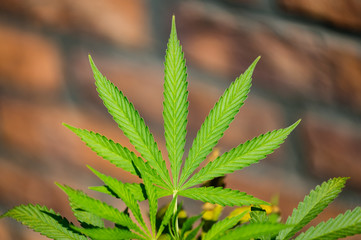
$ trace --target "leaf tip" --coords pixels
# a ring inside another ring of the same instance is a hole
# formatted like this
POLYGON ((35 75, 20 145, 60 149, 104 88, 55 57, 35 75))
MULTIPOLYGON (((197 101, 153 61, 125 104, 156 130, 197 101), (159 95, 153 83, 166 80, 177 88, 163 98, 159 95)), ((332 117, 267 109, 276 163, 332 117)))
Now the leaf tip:
POLYGON ((290 126, 288 128, 289 132, 293 131, 299 124, 301 121, 301 119, 298 120, 290 126))
POLYGON ((98 70, 91 56, 90 57, 90 53, 88 56, 90 65, 91 65, 91 68, 94 74, 97 72, 98 72, 98 70))
POLYGON ((74 131, 76 128, 68 124, 63 122, 62 125, 67 128, 71 130, 72 131, 74 131))
POLYGON ((55 181, 54 184, 56 185, 65 192, 66 192, 66 186, 55 181))

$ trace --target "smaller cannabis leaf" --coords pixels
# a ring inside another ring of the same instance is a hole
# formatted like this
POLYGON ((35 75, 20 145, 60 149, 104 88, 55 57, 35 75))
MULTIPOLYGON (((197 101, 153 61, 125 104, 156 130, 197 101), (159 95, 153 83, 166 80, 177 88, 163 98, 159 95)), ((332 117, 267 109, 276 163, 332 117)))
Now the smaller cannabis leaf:
POLYGON ((343 238, 349 236, 355 235, 361 233, 361 207, 357 207, 351 211, 349 210, 333 219, 329 219, 327 222, 323 222, 316 226, 317 227, 312 227, 297 237, 296 240, 309 240, 324 239, 331 240, 343 238))
POLYGON ((49 238, 54 239, 64 239, 83 240, 87 240, 86 237, 71 229, 72 224, 68 222, 68 220, 64 218, 59 214, 48 208, 43 206, 30 204, 28 205, 22 205, 15 207, 4 214, 0 217, 10 217, 16 220, 21 222, 25 225, 37 232, 39 232, 43 235, 49 238))
POLYGON ((281 231, 278 237, 279 240, 289 239, 296 233, 312 220, 328 206, 338 195, 340 193, 346 182, 347 178, 336 178, 323 183, 321 186, 317 186, 315 190, 311 191, 309 195, 305 197, 303 202, 299 203, 298 208, 294 210, 292 214, 287 220, 286 224, 293 225, 293 227, 285 230, 281 231))
MULTIPOLYGON (((279 232, 276 240, 286 240, 290 239, 300 230, 326 208, 338 195, 342 190, 348 178, 333 178, 312 190, 304 199, 304 201, 299 203, 298 208, 294 209, 292 215, 287 219, 286 224, 292 226, 279 232)), ((359 206, 352 211, 353 212, 347 211, 343 216, 342 214, 338 215, 335 219, 331 219, 325 223, 323 222, 316 226, 309 229, 296 238, 297 240, 325 239, 329 240, 336 239, 361 233, 361 229, 360 225, 361 221, 361 212, 359 206)))

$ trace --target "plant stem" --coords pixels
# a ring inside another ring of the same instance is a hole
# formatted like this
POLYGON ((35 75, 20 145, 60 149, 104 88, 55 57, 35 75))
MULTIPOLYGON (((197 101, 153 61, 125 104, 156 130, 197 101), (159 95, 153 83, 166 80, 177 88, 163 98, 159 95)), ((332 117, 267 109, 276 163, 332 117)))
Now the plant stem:
MULTIPOLYGON (((175 197, 175 203, 173 215, 174 213, 174 216, 177 212, 177 191, 174 191, 173 194, 173 200, 175 197)), ((176 220, 175 218, 175 235, 178 239, 179 228, 178 223, 178 218, 179 217, 175 216, 176 220)))

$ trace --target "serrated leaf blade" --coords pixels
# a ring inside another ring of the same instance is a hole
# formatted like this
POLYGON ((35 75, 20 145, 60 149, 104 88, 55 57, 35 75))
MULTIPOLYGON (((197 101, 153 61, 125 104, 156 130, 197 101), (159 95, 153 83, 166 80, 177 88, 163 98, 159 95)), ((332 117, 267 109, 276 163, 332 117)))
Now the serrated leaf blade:
POLYGON ((300 120, 287 128, 276 130, 261 135, 234 148, 230 151, 224 154, 213 161, 209 163, 197 173, 190 178, 188 182, 184 184, 183 188, 187 188, 224 175, 244 168, 252 164, 256 163, 260 160, 266 157, 266 155, 270 154, 283 143, 292 130, 299 124, 300 120))
POLYGON ((71 223, 69 223, 67 219, 61 217, 61 215, 48 208, 44 206, 36 205, 28 204, 30 205, 22 205, 15 207, 7 212, 0 217, 10 217, 18 221, 27 226, 35 231, 40 233, 45 236, 57 240, 87 240, 86 237, 76 232, 71 229, 71 223))
POLYGON ((192 188, 179 191, 179 195, 209 203, 218 204, 222 206, 232 206, 259 205, 268 205, 270 204, 262 200, 256 198, 243 192, 238 191, 220 187, 215 188, 213 187, 202 187, 198 188, 192 188))
MULTIPOLYGON (((148 199, 145 193, 145 195, 144 196, 145 188, 143 184, 132 183, 124 183, 131 192, 137 201, 143 201, 148 199)), ((105 185, 101 186, 93 186, 89 187, 89 189, 106 194, 117 198, 121 198, 118 195, 113 192, 105 185)), ((156 188, 157 199, 167 196, 172 195, 172 192, 166 189, 158 188, 156 188)))
POLYGON ((154 238, 156 235, 156 216, 158 208, 157 191, 153 184, 148 177, 145 176, 143 179, 149 206, 149 214, 150 220, 153 236, 154 238))
POLYGON ((251 224, 244 225, 240 227, 238 227, 228 232, 226 235, 222 236, 222 240, 247 240, 260 237, 266 235, 276 235, 279 231, 288 227, 288 226, 283 224, 277 223, 249 223, 251 224))
POLYGON ((140 233, 144 232, 135 224, 133 222, 130 217, 125 214, 112 206, 111 206, 106 203, 96 199, 90 197, 83 192, 79 190, 72 189, 71 187, 65 185, 57 184, 68 196, 71 205, 75 205, 79 207, 85 211, 89 212, 97 216, 108 220, 118 224, 130 228, 128 229, 133 229, 140 233))
POLYGON ((92 239, 101 240, 109 240, 109 239, 113 240, 117 240, 136 239, 144 240, 146 239, 130 231, 124 229, 114 228, 91 228, 87 229, 75 227, 73 228, 86 235, 92 239))
POLYGON ((230 218, 226 218, 214 224, 211 228, 206 234, 202 240, 209 240, 220 239, 221 236, 225 234, 227 230, 231 229, 233 227, 239 222, 241 218, 249 212, 247 211, 245 211, 245 212, 236 216, 230 218))
POLYGON ((233 82, 220 98, 208 115, 197 134, 190 149, 188 156, 183 167, 179 184, 182 186, 187 179, 212 150, 217 143, 236 115, 246 99, 251 87, 251 77, 254 69, 259 59, 258 57, 245 72, 233 82))
POLYGON ((89 166, 87 167, 96 175, 121 199, 132 212, 134 216, 138 222, 143 228, 145 230, 149 233, 149 232, 148 228, 147 228, 141 213, 140 208, 136 200, 131 191, 129 191, 126 185, 120 181, 109 176, 107 176, 97 171, 89 166))
POLYGON ((81 138, 81 140, 85 142, 87 146, 91 148, 95 153, 106 160, 107 160, 116 166, 135 175, 140 176, 137 172, 132 163, 134 158, 139 158, 133 152, 110 139, 108 139, 104 136, 98 133, 93 132, 85 129, 76 128, 67 124, 62 124, 65 126, 81 138))
POLYGON ((296 238, 296 240, 333 240, 355 235, 357 234, 361 234, 361 208, 358 207, 351 211, 349 210, 333 219, 330 219, 326 222, 322 222, 315 227, 311 227, 304 233, 303 233, 296 238))
POLYGON ((282 240, 289 239, 296 233, 300 230, 320 213, 336 198, 341 191, 345 184, 348 178, 333 178, 312 190, 309 195, 306 196, 303 201, 299 203, 298 208, 294 209, 292 215, 287 219, 286 224, 294 226, 280 232, 277 239, 282 240))
POLYGON ((172 189, 172 186, 167 168, 164 160, 152 134, 150 132, 144 121, 134 107, 117 87, 102 75, 95 65, 90 56, 88 57, 93 71, 98 93, 104 104, 113 118, 125 135, 139 152, 159 174, 164 183, 162 186, 166 188, 172 189))
POLYGON ((173 178, 173 183, 176 187, 178 182, 178 178, 180 171, 186 138, 186 130, 188 110, 188 103, 187 99, 188 95, 187 86, 188 84, 186 80, 187 77, 185 61, 181 46, 177 37, 175 21, 175 17, 173 15, 171 31, 165 58, 165 67, 164 88, 163 114, 166 145, 168 151, 168 155, 171 165, 171 170, 173 178))

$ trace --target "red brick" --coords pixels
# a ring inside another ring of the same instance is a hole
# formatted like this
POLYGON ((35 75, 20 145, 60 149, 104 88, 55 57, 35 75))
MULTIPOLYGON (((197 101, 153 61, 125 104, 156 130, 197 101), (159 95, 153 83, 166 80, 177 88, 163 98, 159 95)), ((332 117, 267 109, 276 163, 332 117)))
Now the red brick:
MULTIPOLYGON (((74 126, 91 130, 98 132, 112 139, 133 150, 134 149, 116 125, 105 112, 91 111, 84 109, 74 109, 70 106, 53 104, 35 104, 7 98, 3 98, 0 113, 2 117, 1 126, 2 138, 4 142, 4 146, 9 151, 22 152, 23 155, 35 160, 34 165, 47 169, 48 174, 64 179, 74 177, 77 171, 83 176, 82 182, 88 181, 89 175, 92 175, 86 167, 87 164, 127 181, 135 181, 137 178, 123 171, 116 168, 111 164, 103 160, 90 150, 78 137, 60 123, 65 122, 74 126)), ((164 143, 157 139, 161 148, 164 152, 164 143)))
MULTIPOLYGON (((31 203, 35 204, 46 205, 53 208, 57 211, 62 210, 67 210, 68 206, 67 199, 60 189, 46 176, 41 176, 32 171, 30 168, 25 169, 14 164, 13 165, 9 159, 0 159, 1 168, 0 169, 0 190, 2 194, 1 203, 6 205, 8 207, 13 207, 18 205, 31 203)), ((69 210, 66 214, 70 214, 69 210)))
POLYGON ((62 62, 61 55, 56 45, 51 40, 29 32, 25 32, 14 28, 9 25, 0 24, 0 84, 6 88, 11 87, 25 91, 40 91, 49 93, 49 92, 53 93, 59 89, 62 85, 63 76, 62 75, 62 62))
POLYGON ((258 87, 271 91, 275 94, 292 99, 303 97, 309 99, 321 101, 331 104, 338 103, 359 112, 361 91, 359 85, 361 62, 361 45, 357 42, 325 32, 317 32, 305 26, 267 19, 260 19, 254 20, 240 16, 236 17, 211 7, 193 3, 187 3, 180 6, 178 15, 178 22, 182 23, 179 27, 179 36, 183 45, 186 57, 190 65, 199 67, 213 74, 224 76, 231 80, 249 66, 252 61, 258 54, 262 57, 255 70, 253 83, 258 87))
POLYGON ((9 240, 13 239, 10 232, 8 228, 9 228, 9 224, 6 224, 5 226, 4 221, 6 220, 2 220, 2 223, 0 225, 0 239, 5 240, 9 240))
POLYGON ((360 174, 361 168, 361 163, 360 159, 361 151, 360 147, 361 141, 361 131, 359 127, 344 120, 337 121, 333 121, 329 118, 323 117, 313 114, 309 114, 305 119, 303 126, 304 143, 306 148, 305 151, 305 156, 311 171, 316 176, 322 179, 341 176, 346 177, 351 177, 349 184, 351 187, 359 190, 361 185, 361 178, 360 174))
MULTIPOLYGON (((145 121, 154 122, 162 125, 162 114, 163 108, 162 104, 163 98, 163 63, 159 61, 146 61, 146 60, 139 62, 129 60, 122 58, 108 58, 105 56, 101 56, 93 55, 93 60, 101 72, 120 89, 123 93, 134 105, 139 112, 141 116, 145 118, 145 121)), ((83 52, 75 55, 72 67, 75 78, 75 83, 78 88, 77 93, 87 101, 93 103, 102 104, 101 100, 98 96, 94 83, 93 75, 91 71, 87 57, 83 52)))
POLYGON ((360 1, 356 0, 346 0, 342 1, 334 0, 323 0, 319 1, 305 0, 279 0, 280 5, 286 10, 291 12, 295 12, 308 17, 325 21, 342 28, 345 28, 357 31, 361 31, 361 5, 360 1))
POLYGON ((143 0, 128 1, 124 0, 120 1, 114 0, 95 1, 79 0, 75 2, 64 0, 49 2, 45 0, 39 0, 35 1, 29 0, 6 0, 0 2, 0 9, 8 13, 25 18, 38 25, 43 25, 56 28, 67 32, 78 33, 94 34, 119 44, 124 44, 128 46, 139 47, 146 46, 149 42, 149 23, 147 9, 147 2, 143 0))
POLYGON ((350 47, 347 49, 341 47, 333 46, 331 49, 329 56, 329 60, 334 67, 334 71, 335 97, 338 101, 338 102, 343 103, 345 107, 349 108, 353 108, 353 110, 359 112, 361 107, 361 50, 357 49, 357 47, 350 47))
POLYGON ((210 11, 198 4, 181 4, 178 16, 182 25, 178 26, 180 39, 183 44, 186 57, 191 64, 216 74, 225 75, 232 78, 244 71, 257 56, 263 56, 255 71, 254 84, 271 89, 280 94, 291 97, 302 95, 309 97, 330 99, 332 95, 332 82, 328 79, 331 72, 331 67, 323 63, 326 49, 321 43, 319 36, 315 35, 298 25, 284 24, 276 22, 271 26, 263 20, 253 21, 247 18, 238 16, 237 17, 215 10, 210 11))

